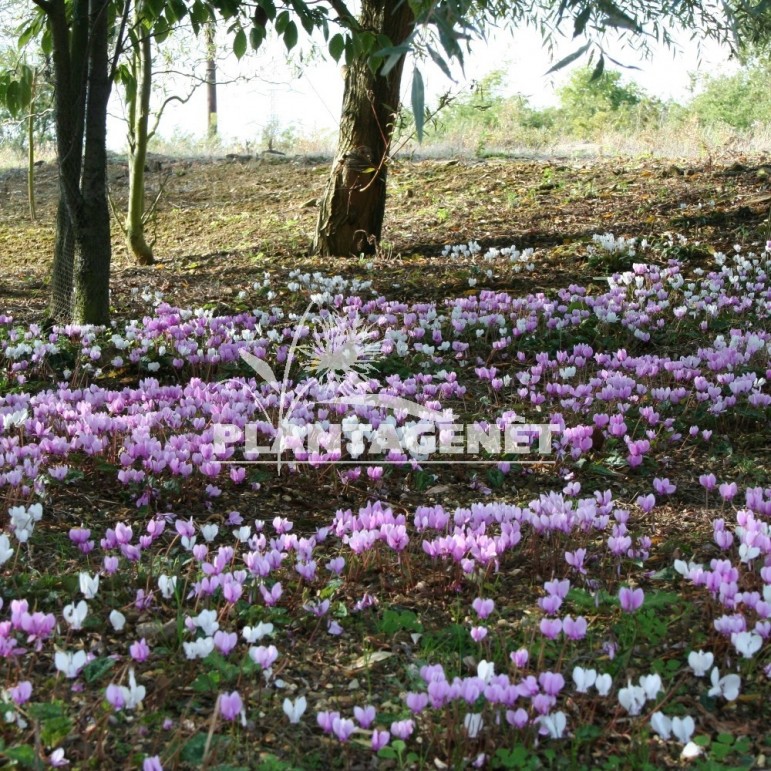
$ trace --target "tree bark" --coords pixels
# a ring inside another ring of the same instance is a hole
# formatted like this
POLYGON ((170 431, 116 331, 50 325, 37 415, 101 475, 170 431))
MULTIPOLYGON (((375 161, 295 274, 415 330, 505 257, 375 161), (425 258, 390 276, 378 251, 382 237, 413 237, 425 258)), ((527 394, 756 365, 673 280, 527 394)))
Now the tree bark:
POLYGON ((106 179, 106 131, 107 109, 111 88, 108 67, 109 0, 89 0, 90 34, 88 58, 88 84, 85 120, 85 137, 80 206, 73 220, 76 246, 74 301, 73 315, 76 321, 86 324, 107 324, 109 320, 109 283, 111 256, 110 223, 106 179))
POLYGON ((106 117, 111 85, 108 72, 109 0, 72 0, 69 20, 64 0, 49 0, 43 8, 47 15, 52 37, 55 83, 55 114, 59 179, 59 203, 57 213, 57 229, 51 279, 50 317, 57 321, 73 320, 79 323, 105 324, 109 319, 109 276, 111 252, 109 213, 106 191, 106 117))
MULTIPOLYGON (((385 210, 387 163, 398 105, 404 57, 385 77, 373 74, 365 55, 354 59, 347 68, 337 152, 321 204, 314 243, 314 251, 325 256, 346 256, 375 252, 381 236, 385 210)), ((386 35, 394 45, 403 43, 410 31, 415 20, 409 3, 404 0, 363 0, 360 21, 362 27, 379 35, 386 35)))
POLYGON ((205 32, 206 40, 206 74, 207 96, 207 134, 209 139, 216 139, 218 135, 217 81, 216 66, 216 26, 213 20, 206 24, 205 32))
MULTIPOLYGON (((152 82, 152 47, 150 33, 137 23, 141 37, 137 46, 132 53, 132 65, 137 86, 129 105, 129 199, 125 226, 127 247, 140 265, 149 265, 155 263, 152 248, 146 243, 144 226, 145 202, 145 169, 149 138, 148 131, 152 82)), ((136 17, 137 22, 141 21, 138 13, 136 17)))

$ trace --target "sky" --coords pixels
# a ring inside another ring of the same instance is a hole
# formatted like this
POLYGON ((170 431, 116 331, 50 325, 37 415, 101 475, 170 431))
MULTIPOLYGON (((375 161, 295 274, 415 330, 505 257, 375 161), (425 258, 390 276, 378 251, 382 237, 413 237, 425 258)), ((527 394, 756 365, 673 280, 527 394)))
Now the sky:
MULTIPOLYGON (((286 64, 281 44, 272 43, 256 54, 249 54, 239 62, 232 56, 223 56, 219 66, 219 77, 226 82, 218 87, 219 132, 225 146, 238 146, 252 152, 265 148, 263 133, 265 126, 271 121, 284 129, 291 128, 301 136, 334 135, 338 122, 343 90, 343 78, 339 65, 317 58, 305 64, 298 79, 297 68, 286 64)), ((454 92, 468 92, 475 81, 498 69, 506 71, 506 95, 523 94, 535 108, 557 104, 555 90, 569 78, 573 67, 546 76, 552 64, 573 51, 578 45, 568 39, 558 46, 552 57, 544 48, 536 31, 522 30, 512 34, 500 32, 486 42, 476 43, 466 61, 465 72, 454 70, 454 84, 436 67, 422 65, 428 102, 450 89, 454 92)), ((619 47, 608 50, 616 59, 640 69, 622 70, 624 80, 635 81, 651 94, 663 99, 689 100, 692 73, 722 74, 734 71, 737 65, 729 60, 727 52, 712 43, 704 43, 700 51, 684 36, 676 52, 662 47, 655 49, 651 58, 643 59, 633 51, 619 47)), ((168 108, 158 133, 168 139, 182 134, 193 139, 203 139, 206 134, 206 97, 204 88, 199 88, 185 105, 175 103, 168 108)), ((111 109, 108 143, 111 149, 121 152, 125 145, 125 129, 119 118, 122 111, 119 103, 114 99, 111 109)), ((195 69, 188 50, 186 55, 176 54, 175 67, 188 71, 195 69)), ((408 103, 412 68, 408 63, 403 80, 403 100, 408 103)), ((168 87, 184 93, 190 86, 177 82, 168 87)), ((225 51, 228 39, 223 29, 221 42, 225 51)), ((186 48, 193 49, 198 45, 192 40, 186 48)))

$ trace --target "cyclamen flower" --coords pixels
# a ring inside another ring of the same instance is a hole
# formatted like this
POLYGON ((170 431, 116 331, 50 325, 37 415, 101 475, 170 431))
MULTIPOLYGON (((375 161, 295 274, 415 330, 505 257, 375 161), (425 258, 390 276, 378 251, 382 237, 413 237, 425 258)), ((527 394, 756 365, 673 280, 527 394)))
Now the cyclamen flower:
POLYGON ((703 677, 713 664, 714 658, 713 653, 700 650, 698 651, 692 651, 688 657, 688 663, 696 677, 703 677))
POLYGON ((486 627, 482 626, 476 626, 471 628, 470 633, 473 640, 478 643, 485 639, 487 637, 488 631, 486 627))
POLYGON ((586 669, 576 666, 573 671, 573 675, 572 676, 578 693, 588 693, 588 689, 595 684, 597 677, 597 672, 593 669, 586 669))
POLYGON ((683 744, 688 744, 695 730, 695 720, 690 716, 686 716, 682 718, 678 717, 673 717, 671 722, 672 734, 683 744))
POLYGON ((150 656, 150 649, 144 637, 141 639, 131 644, 129 651, 132 659, 140 663, 145 661, 150 656))
POLYGON ((411 736, 414 730, 414 722, 408 718, 407 720, 397 721, 393 722, 390 727, 390 731, 391 735, 399 739, 406 740, 411 736))
POLYGON ((86 572, 80 572, 79 577, 79 583, 80 589, 86 600, 94 599, 98 593, 99 587, 99 575, 97 574, 93 576, 86 572))
POLYGON ((493 612, 495 605, 494 601, 491 599, 476 598, 472 603, 472 607, 480 619, 484 620, 493 612))
POLYGON ((80 630, 88 612, 88 607, 85 600, 81 600, 77 605, 73 603, 63 607, 62 614, 65 620, 73 630, 80 630))
POLYGON ((566 726, 566 717, 563 711, 540 716, 535 720, 540 724, 540 732, 552 739, 562 739, 566 726))
POLYGON ((708 696, 713 697, 721 696, 728 701, 734 701, 739 695, 741 683, 741 679, 739 675, 735 674, 730 674, 721 678, 717 666, 712 671, 710 677, 712 687, 708 692, 708 696))
POLYGON ((646 694, 644 688, 637 686, 632 686, 630 682, 627 687, 620 689, 618 695, 619 703, 630 715, 635 716, 639 715, 642 708, 646 701, 646 694))
POLYGON ((386 730, 375 729, 372 734, 371 743, 372 750, 376 752, 386 746, 390 740, 390 733, 386 730))
POLYGON ((56 651, 54 659, 56 669, 61 672, 68 678, 72 679, 77 677, 87 662, 87 653, 81 650, 74 653, 62 651, 56 651))
POLYGON ((352 719, 342 718, 338 716, 332 720, 332 733, 343 743, 347 742, 356 727, 352 719))
POLYGON ((670 482, 668 478, 654 478, 653 483, 654 490, 661 495, 671 495, 677 490, 676 486, 670 482))
POLYGON ((307 704, 307 700, 303 695, 292 701, 288 698, 285 698, 283 704, 283 710, 289 719, 291 724, 295 724, 299 723, 300 719, 306 710, 307 704))
POLYGON ((672 722, 664 713, 658 711, 653 713, 650 720, 651 726, 661 739, 667 742, 671 736, 672 722))
POLYGON ((243 713, 243 701, 237 690, 229 694, 226 693, 220 694, 218 701, 219 705, 219 712, 225 720, 232 721, 243 713))
POLYGON ((587 628, 587 621, 583 616, 579 616, 575 620, 569 615, 563 618, 562 624, 564 633, 567 638, 571 640, 581 640, 586 636, 587 628))
POLYGON ((249 652, 249 657, 264 670, 270 669, 278 657, 278 652, 275 646, 272 645, 268 646, 262 646, 250 647, 249 652))
POLYGON ((760 649, 764 639, 759 635, 753 632, 742 631, 744 632, 736 632, 731 634, 731 641, 736 649, 743 657, 748 659, 753 657, 760 649))
POLYGON ((622 610, 626 612, 634 612, 642 606, 644 599, 644 591, 640 588, 632 589, 628 587, 622 587, 619 591, 619 600, 622 610))
POLYGON ((376 715, 375 707, 371 705, 368 705, 364 707, 354 706, 354 716, 356 720, 363 729, 368 729, 375 719, 376 715))

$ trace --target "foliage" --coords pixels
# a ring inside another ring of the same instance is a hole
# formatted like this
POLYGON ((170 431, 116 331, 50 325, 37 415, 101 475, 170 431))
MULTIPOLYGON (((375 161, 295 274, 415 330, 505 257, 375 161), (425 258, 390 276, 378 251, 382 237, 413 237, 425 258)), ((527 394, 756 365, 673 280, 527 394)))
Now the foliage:
POLYGON ((693 99, 685 111, 686 116, 693 115, 703 124, 723 123, 738 129, 749 129, 758 124, 768 124, 771 120, 771 91, 768 84, 771 79, 771 55, 754 57, 734 75, 711 76, 705 75, 694 84, 700 86, 700 91, 693 99))

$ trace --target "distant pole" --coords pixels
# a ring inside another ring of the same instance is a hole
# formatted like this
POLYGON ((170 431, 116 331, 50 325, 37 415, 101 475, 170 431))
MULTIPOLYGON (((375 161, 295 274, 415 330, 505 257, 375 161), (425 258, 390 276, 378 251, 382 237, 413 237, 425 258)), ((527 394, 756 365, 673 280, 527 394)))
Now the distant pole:
POLYGON ((208 117, 207 132, 209 139, 215 139, 218 134, 217 101, 216 56, 216 26, 213 20, 206 24, 206 29, 205 33, 206 41, 206 73, 207 95, 207 113, 208 117))

